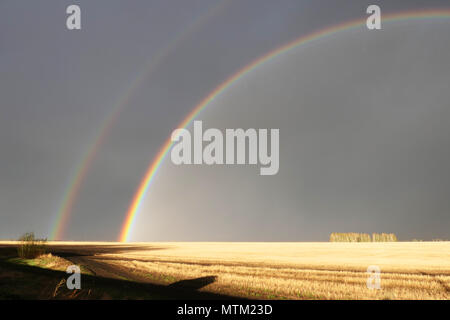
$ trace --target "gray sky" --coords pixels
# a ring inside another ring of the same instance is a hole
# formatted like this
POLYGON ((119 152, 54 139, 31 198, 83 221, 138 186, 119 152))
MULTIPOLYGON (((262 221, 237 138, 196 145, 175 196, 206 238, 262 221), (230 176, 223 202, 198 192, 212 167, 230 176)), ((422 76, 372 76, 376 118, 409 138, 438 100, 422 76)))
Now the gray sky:
MULTIPOLYGON (((379 32, 360 28, 329 36, 292 50, 261 66, 230 87, 199 116, 205 127, 226 128, 280 128, 280 172, 273 177, 260 176, 256 166, 176 166, 166 159, 144 201, 131 240, 326 241, 330 232, 394 232, 402 239, 450 238, 450 171, 447 166, 450 161, 450 63, 450 18, 429 20, 385 23, 379 32)), ((135 1, 29 1, 5 0, 0 6, 0 238, 16 238, 28 230, 45 237, 49 235, 69 181, 105 119, 129 90, 130 85, 149 63, 157 61, 127 100, 119 117, 99 148, 77 195, 64 238, 76 240, 116 240, 128 206, 149 164, 173 129, 196 104, 225 79, 258 57, 296 38, 322 28, 364 16, 368 4, 379 4, 383 13, 449 6, 447 1, 334 1, 231 1, 223 0, 135 1), (67 31, 65 9, 70 4, 79 4, 82 11, 82 31, 67 31)))

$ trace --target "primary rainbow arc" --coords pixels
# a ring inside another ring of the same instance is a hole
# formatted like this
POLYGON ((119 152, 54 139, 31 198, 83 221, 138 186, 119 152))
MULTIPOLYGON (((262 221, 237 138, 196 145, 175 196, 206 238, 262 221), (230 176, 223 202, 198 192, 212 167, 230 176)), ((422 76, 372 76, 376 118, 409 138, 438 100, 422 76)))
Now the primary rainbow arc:
MULTIPOLYGON (((181 122, 176 128, 186 128, 197 116, 206 107, 219 95, 229 87, 248 73, 264 63, 287 51, 314 40, 340 32, 361 26, 365 26, 367 17, 363 17, 340 24, 322 29, 296 39, 258 58, 238 71, 217 87, 202 100, 194 108, 181 122)), ((157 172, 173 144, 169 136, 151 163, 135 194, 127 212, 118 240, 122 242, 127 242, 142 203, 157 172)), ((450 8, 448 9, 431 9, 411 11, 390 14, 382 16, 382 23, 395 21, 437 18, 450 18, 450 8)))
MULTIPOLYGON (((361 26, 365 26, 367 17, 364 17, 316 31, 307 35, 296 39, 258 58, 238 71, 217 87, 202 100, 183 120, 176 128, 186 128, 197 116, 206 107, 219 95, 229 87, 248 73, 264 63, 287 51, 314 40, 340 32, 361 26)), ((121 230, 118 241, 127 242, 143 200, 145 197, 151 184, 154 180, 156 174, 162 163, 166 157, 173 144, 169 136, 151 163, 135 194, 127 212, 121 230)), ((403 20, 412 20, 436 18, 450 18, 450 9, 428 9, 426 10, 410 11, 398 13, 390 14, 382 16, 382 23, 403 20)))

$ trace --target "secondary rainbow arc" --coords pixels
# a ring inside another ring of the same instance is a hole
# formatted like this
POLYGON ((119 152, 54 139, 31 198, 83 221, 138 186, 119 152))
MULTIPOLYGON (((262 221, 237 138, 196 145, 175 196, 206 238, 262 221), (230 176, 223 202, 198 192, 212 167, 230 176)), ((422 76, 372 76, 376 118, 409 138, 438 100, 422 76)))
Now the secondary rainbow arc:
POLYGON ((213 7, 194 21, 173 38, 169 43, 156 53, 156 55, 147 60, 144 66, 125 91, 125 93, 120 96, 112 109, 98 127, 97 133, 83 155, 78 162, 78 164, 70 177, 64 189, 64 194, 62 200, 59 205, 58 210, 52 224, 49 239, 54 240, 60 240, 63 236, 65 229, 67 226, 77 197, 81 189, 82 183, 85 180, 100 147, 104 142, 115 123, 133 95, 147 76, 153 72, 169 53, 173 51, 177 46, 181 42, 224 9, 229 4, 229 0, 224 0, 213 7))

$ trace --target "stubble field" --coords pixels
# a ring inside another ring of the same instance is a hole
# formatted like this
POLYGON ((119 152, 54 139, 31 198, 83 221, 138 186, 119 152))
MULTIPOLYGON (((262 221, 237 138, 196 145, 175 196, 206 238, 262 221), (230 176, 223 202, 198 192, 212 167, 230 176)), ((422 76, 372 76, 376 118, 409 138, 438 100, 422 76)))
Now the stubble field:
MULTIPOLYGON (((381 243, 283 243, 192 242, 138 243, 125 244, 106 242, 49 242, 49 251, 56 256, 61 256, 68 264, 78 264, 91 275, 140 283, 149 283, 184 290, 186 297, 195 292, 217 294, 217 297, 237 297, 259 299, 450 299, 450 242, 403 242, 381 243), (372 265, 378 266, 381 270, 380 278, 381 290, 367 288, 367 268, 372 265)), ((0 245, 14 246, 13 242, 2 242, 0 245)))

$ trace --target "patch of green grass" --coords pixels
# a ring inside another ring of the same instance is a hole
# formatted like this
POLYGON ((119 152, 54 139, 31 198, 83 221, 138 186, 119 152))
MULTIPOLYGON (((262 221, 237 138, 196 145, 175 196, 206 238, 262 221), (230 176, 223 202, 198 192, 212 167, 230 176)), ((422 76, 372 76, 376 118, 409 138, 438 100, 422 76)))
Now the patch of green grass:
POLYGON ((5 261, 16 264, 31 266, 36 266, 37 264, 38 263, 34 260, 36 259, 29 259, 21 258, 15 257, 17 258, 10 258, 5 260, 5 261))
MULTIPOLYGON (((43 255, 33 259, 19 258, 17 257, 13 258, 5 259, 5 261, 15 264, 23 265, 27 266, 38 267, 44 269, 63 271, 65 271, 67 266, 73 264, 69 261, 64 260, 57 256, 56 256, 50 255, 43 255)), ((88 275, 93 275, 95 274, 84 265, 79 265, 81 274, 88 275)), ((122 280, 130 280, 125 278, 122 280)))

